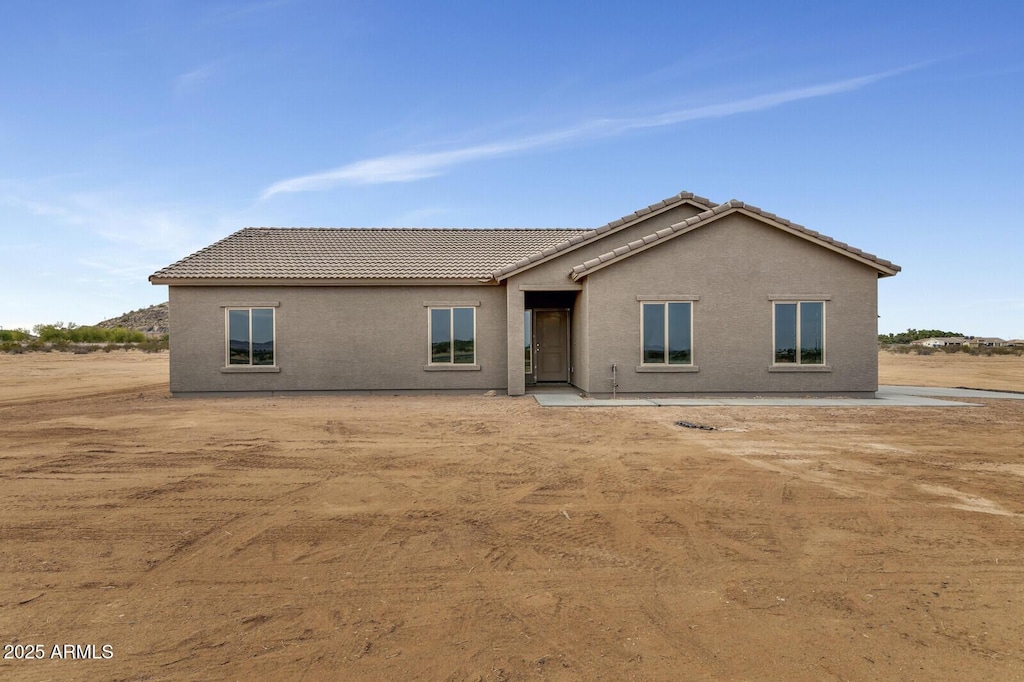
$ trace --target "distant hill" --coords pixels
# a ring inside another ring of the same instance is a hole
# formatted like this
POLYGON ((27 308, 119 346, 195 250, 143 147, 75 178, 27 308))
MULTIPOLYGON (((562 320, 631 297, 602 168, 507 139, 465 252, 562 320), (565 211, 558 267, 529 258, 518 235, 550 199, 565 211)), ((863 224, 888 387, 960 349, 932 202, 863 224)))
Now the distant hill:
POLYGON ((169 334, 168 317, 168 302, 155 305, 126 313, 120 316, 97 323, 96 327, 111 329, 120 327, 144 332, 148 334, 169 334))

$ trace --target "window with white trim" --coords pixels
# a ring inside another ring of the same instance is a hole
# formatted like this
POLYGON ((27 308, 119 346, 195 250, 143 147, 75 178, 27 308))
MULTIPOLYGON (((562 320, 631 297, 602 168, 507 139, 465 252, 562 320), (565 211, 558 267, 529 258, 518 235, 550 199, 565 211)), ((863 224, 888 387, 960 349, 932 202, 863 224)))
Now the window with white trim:
POLYGON ((794 301, 792 302, 773 302, 774 364, 825 365, 825 301, 794 301))
POLYGON ((226 365, 231 366, 275 366, 275 308, 250 307, 240 308, 226 308, 227 352, 226 365))
POLYGON ((475 307, 430 307, 429 312, 429 350, 429 364, 434 365, 474 365, 476 361, 475 348, 475 307))
POLYGON ((693 365, 692 332, 692 302, 659 301, 657 302, 642 302, 641 307, 641 365, 693 365))

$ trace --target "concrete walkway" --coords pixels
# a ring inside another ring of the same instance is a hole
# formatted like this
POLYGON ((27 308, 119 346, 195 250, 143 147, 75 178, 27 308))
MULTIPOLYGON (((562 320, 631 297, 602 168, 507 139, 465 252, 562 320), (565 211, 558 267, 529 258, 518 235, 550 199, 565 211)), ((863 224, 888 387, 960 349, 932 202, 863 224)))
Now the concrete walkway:
POLYGON ((899 386, 880 386, 874 398, 788 398, 784 397, 700 398, 636 398, 594 399, 581 396, 576 389, 568 388, 563 392, 548 392, 532 394, 540 405, 554 407, 701 406, 733 406, 852 407, 975 407, 981 404, 952 400, 948 398, 971 399, 1001 399, 1024 400, 1024 394, 967 389, 899 386))

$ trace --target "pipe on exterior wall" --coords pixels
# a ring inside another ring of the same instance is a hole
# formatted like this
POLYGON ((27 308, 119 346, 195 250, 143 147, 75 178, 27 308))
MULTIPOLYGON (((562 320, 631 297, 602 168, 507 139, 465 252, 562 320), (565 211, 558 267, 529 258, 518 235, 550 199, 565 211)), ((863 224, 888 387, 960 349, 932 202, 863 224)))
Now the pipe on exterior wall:
POLYGON ((616 398, 617 380, 617 365, 612 363, 612 374, 611 378, 612 386, 612 398, 614 399, 616 398))

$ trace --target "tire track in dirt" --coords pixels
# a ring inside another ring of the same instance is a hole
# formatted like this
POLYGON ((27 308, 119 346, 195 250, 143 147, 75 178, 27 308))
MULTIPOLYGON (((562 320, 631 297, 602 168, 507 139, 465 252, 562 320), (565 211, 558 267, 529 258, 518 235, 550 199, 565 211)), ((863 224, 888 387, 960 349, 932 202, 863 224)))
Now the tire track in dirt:
POLYGON ((1019 646, 1021 582, 1019 518, 947 508, 957 499, 920 490, 917 483, 940 486, 1019 510, 1020 405, 982 410, 854 413, 711 408, 686 412, 686 419, 734 429, 698 434, 672 426, 673 410, 543 409, 525 400, 446 396, 169 401, 128 392, 117 398, 37 403, 25 410, 0 407, 0 445, 11 445, 0 461, 6 487, 0 499, 0 532, 8 530, 0 558, 0 576, 11 586, 0 610, 0 628, 24 641, 34 637, 102 638, 116 643, 117 659, 57 670, 66 679, 678 679, 925 678, 1014 679, 1024 672, 1019 646), (32 420, 52 420, 50 426, 101 429, 49 438, 32 420), (35 465, 41 470, 15 478, 12 471, 35 465), (824 483, 853 484, 845 496, 824 483), (776 467, 755 466, 738 455, 776 467))

